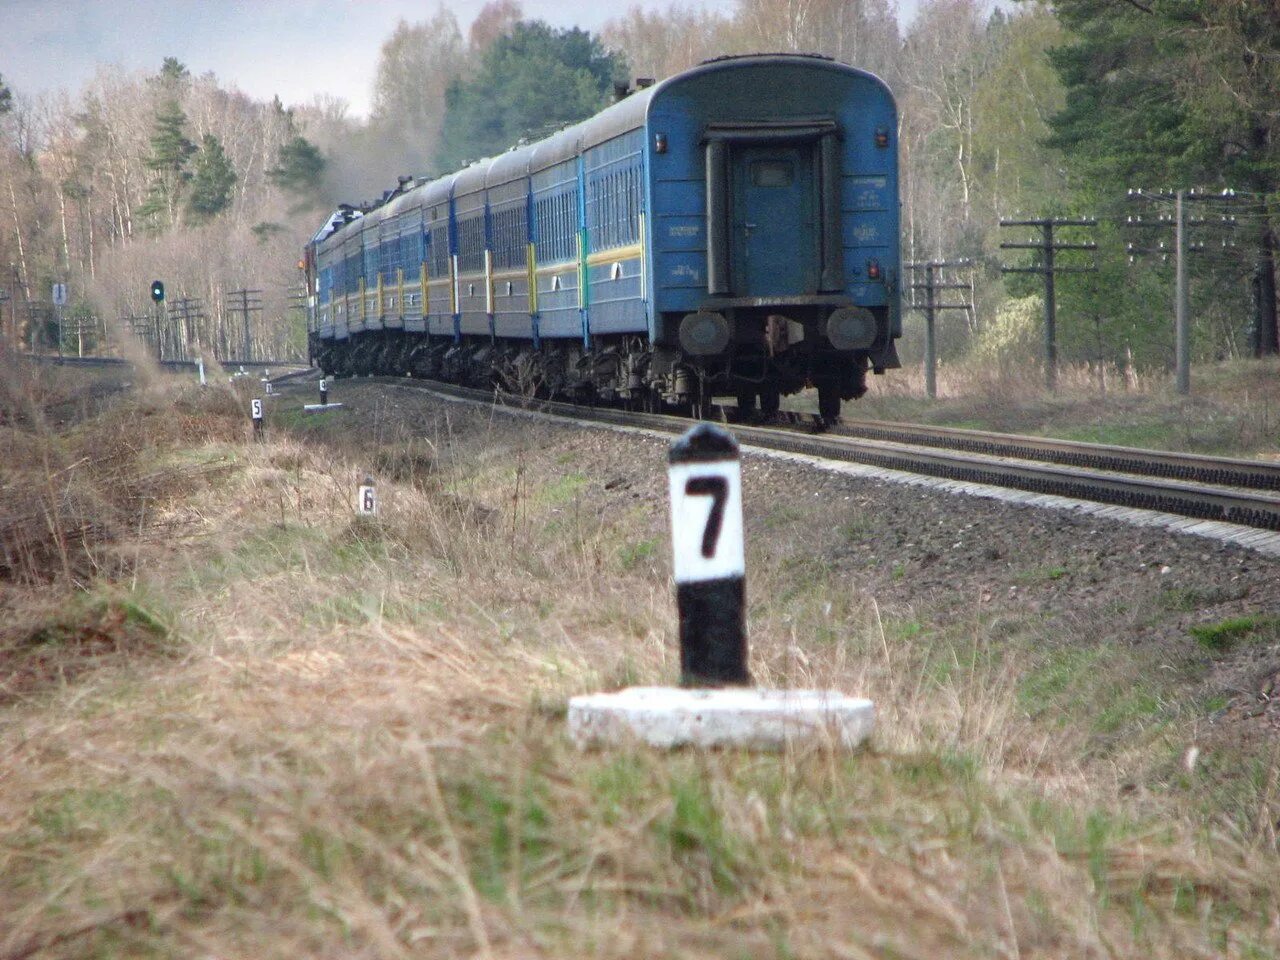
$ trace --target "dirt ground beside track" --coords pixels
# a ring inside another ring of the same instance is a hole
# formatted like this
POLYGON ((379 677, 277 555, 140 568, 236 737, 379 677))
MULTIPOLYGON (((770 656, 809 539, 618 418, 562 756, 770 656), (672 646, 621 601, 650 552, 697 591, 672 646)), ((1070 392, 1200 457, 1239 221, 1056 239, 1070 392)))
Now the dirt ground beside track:
MULTIPOLYGON (((813 569, 826 569, 866 602, 876 601, 883 617, 906 611, 925 622, 945 624, 975 617, 998 626, 1035 619, 1037 642, 1051 645, 1103 639, 1149 651, 1167 668, 1190 681, 1183 692, 1197 701, 1222 702, 1206 714, 1200 749, 1270 736, 1280 727, 1280 635, 1268 618, 1280 615, 1280 559, 1212 540, 1086 516, 858 478, 747 451, 742 459, 750 602, 757 610, 770 602, 751 586, 760 567, 770 566, 775 538, 807 543, 813 569), (1209 649, 1189 631, 1251 617, 1261 621, 1250 641, 1209 649)), ((573 507, 602 515, 639 503, 650 517, 652 538, 667 544, 666 440, 488 412, 410 392, 392 392, 364 384, 342 384, 361 400, 352 415, 364 418, 369 429, 438 432, 442 415, 453 432, 483 430, 521 453, 520 468, 544 483, 569 470, 584 477, 573 507), (539 451, 561 451, 550 461, 539 451)), ((669 557, 656 551, 655 574, 668 576, 669 557)))
POLYGON ((820 748, 763 756, 732 752, 577 751, 564 733, 569 696, 675 679, 678 663, 668 527, 666 440, 510 415, 362 380, 330 384, 344 409, 311 416, 315 382, 293 381, 268 403, 266 443, 251 442, 248 381, 219 389, 161 388, 112 415, 118 427, 146 433, 133 474, 166 477, 121 539, 100 547, 120 575, 61 596, 52 585, 0 590, 0 956, 27 951, 52 957, 173 956, 747 958, 1280 956, 1280 755, 1271 685, 1280 661, 1280 561, 1207 540, 835 473, 748 452, 743 469, 751 671, 762 686, 839 689, 875 700, 878 726, 868 747, 849 755, 820 748), (374 476, 382 509, 376 523, 352 517, 356 484, 374 476))

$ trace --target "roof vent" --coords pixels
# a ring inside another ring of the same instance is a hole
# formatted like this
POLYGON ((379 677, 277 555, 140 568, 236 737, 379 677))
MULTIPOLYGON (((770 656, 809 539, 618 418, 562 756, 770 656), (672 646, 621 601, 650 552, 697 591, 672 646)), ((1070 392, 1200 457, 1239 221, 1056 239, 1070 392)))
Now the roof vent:
POLYGON ((637 90, 645 89, 652 86, 656 80, 651 77, 637 77, 634 82, 637 90))

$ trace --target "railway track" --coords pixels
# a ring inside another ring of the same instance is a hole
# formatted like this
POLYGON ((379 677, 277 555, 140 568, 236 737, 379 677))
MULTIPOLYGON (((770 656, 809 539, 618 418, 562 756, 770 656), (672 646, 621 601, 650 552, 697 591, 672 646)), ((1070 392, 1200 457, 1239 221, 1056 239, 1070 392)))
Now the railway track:
MULTIPOLYGON (((109 367, 132 366, 134 362, 126 358, 105 356, 76 356, 19 352, 14 355, 28 361, 46 365, 92 367, 109 367)), ((273 367, 287 369, 299 366, 298 361, 244 361, 229 360, 220 362, 226 368, 244 367, 256 369, 269 369, 273 367)), ((193 360, 155 360, 156 364, 167 369, 193 370, 197 368, 197 362, 193 360)))
MULTIPOLYGON (((786 428, 734 424, 734 433, 745 446, 963 482, 1170 514, 1212 524, 1224 524, 1280 532, 1280 467, 1266 462, 1192 455, 913 425, 855 421, 832 433, 809 433, 786 428)), ((383 377, 374 382, 457 398, 561 416, 584 422, 678 434, 689 428, 689 419, 548 401, 534 401, 443 383, 383 377)))
POLYGON ((1280 491, 1280 462, 1206 456, 975 430, 867 420, 842 421, 837 429, 838 435, 1039 461, 1062 465, 1265 491, 1280 491))

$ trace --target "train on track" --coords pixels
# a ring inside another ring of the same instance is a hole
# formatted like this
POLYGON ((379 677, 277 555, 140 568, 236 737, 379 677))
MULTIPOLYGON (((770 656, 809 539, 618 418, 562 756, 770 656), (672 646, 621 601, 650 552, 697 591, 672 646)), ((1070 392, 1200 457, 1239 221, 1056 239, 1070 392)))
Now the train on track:
POLYGON ((309 292, 309 348, 313 361, 330 375, 411 375, 472 385, 497 384, 516 392, 706 414, 713 396, 734 396, 740 408, 776 412, 780 397, 813 386, 823 419, 836 419, 842 401, 863 395, 867 372, 899 367, 894 340, 901 334, 897 109, 887 85, 869 73, 818 56, 771 54, 720 58, 633 91, 589 120, 435 180, 404 179, 373 206, 340 208, 308 243, 304 260, 309 292))

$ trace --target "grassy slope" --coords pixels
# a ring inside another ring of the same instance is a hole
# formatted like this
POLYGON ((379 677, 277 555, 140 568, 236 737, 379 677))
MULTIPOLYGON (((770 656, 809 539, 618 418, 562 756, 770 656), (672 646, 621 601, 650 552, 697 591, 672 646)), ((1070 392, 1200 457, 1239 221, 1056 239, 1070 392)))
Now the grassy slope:
POLYGON ((1189 397, 1178 397, 1164 378, 1135 377, 1126 389, 1123 379, 1109 378, 1104 395, 1093 373, 1078 369, 1064 370, 1058 395, 1050 397, 1043 392, 1037 370, 975 372, 945 367, 939 379, 939 401, 926 401, 918 370, 891 371, 883 377, 870 377, 871 391, 863 400, 845 405, 847 416, 907 421, 1039 435, 1111 444, 1243 456, 1280 457, 1280 361, 1238 361, 1197 367, 1193 372, 1193 391, 1189 397))
POLYGON ((1104 644, 1078 653, 1010 643, 1009 625, 869 604, 836 569, 814 562, 807 537, 781 535, 822 521, 787 503, 748 505, 758 535, 751 540, 753 657, 762 682, 837 686, 874 696, 883 723, 874 747, 851 757, 820 750, 777 756, 576 752, 562 735, 565 700, 575 692, 668 678, 674 670, 660 447, 649 443, 651 465, 607 486, 597 469, 610 441, 444 411, 415 439, 384 404, 353 390, 356 410, 305 421, 284 399, 269 444, 173 438, 147 450, 150 465, 200 472, 218 463, 222 479, 174 488, 151 517, 166 533, 133 545, 136 575, 90 585, 54 616, 29 591, 7 593, 6 657, 40 651, 42 667, 0 713, 0 958, 41 946, 41 956, 925 957, 1276 956, 1280 894, 1273 830, 1276 768, 1234 808, 1197 813, 1194 793, 1168 794, 1146 779, 1195 719, 1144 726, 1134 694, 1177 697, 1178 687, 1141 653, 1104 644), (382 481, 383 517, 363 524, 350 516, 355 480, 371 467, 382 481), (1098 760, 1094 725, 1135 731, 1127 748, 1098 760), (1136 792, 1113 789, 1136 775, 1136 792))

